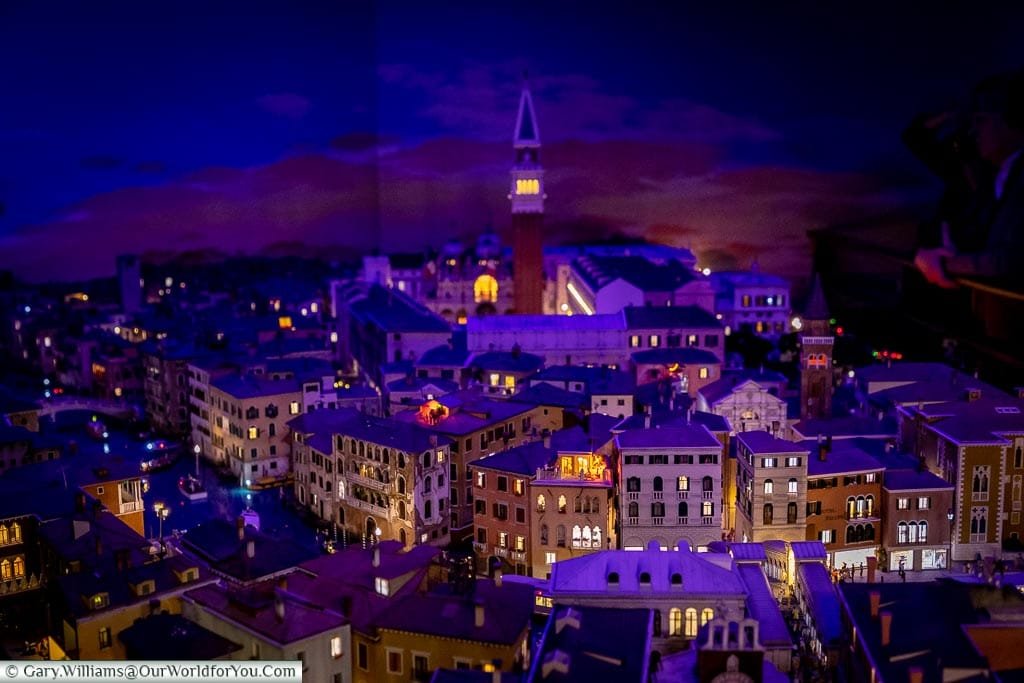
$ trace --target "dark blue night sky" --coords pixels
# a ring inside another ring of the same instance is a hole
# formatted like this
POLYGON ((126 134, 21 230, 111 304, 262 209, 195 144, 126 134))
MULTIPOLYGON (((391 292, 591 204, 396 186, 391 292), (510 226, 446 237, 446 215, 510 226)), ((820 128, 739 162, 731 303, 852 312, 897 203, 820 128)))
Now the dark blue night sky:
POLYGON ((110 274, 115 253, 132 251, 157 257, 185 249, 254 253, 284 242, 299 247, 414 248, 476 231, 487 222, 504 229, 511 132, 523 69, 529 70, 549 174, 549 221, 553 238, 598 237, 617 230, 691 246, 711 265, 746 265, 756 253, 768 269, 800 268, 806 257, 805 230, 820 224, 876 214, 932 199, 937 188, 899 144, 900 130, 918 110, 943 106, 984 75, 1024 64, 1019 36, 1022 10, 964 5, 942 9, 864 7, 843 15, 834 4, 798 3, 776 8, 676 8, 630 3, 628 13, 579 3, 390 3, 215 3, 64 3, 26 2, 0 4, 0 63, 5 64, 0 124, 0 264, 31 280, 110 274))

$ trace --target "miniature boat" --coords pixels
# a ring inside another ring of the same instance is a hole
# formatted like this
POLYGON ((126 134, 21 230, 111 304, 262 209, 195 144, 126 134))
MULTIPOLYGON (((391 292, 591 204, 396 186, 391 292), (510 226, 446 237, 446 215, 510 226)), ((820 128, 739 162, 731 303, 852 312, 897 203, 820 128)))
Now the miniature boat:
POLYGON ((179 491, 187 498, 192 501, 206 500, 208 494, 206 488, 196 476, 190 474, 179 478, 178 483, 179 491))

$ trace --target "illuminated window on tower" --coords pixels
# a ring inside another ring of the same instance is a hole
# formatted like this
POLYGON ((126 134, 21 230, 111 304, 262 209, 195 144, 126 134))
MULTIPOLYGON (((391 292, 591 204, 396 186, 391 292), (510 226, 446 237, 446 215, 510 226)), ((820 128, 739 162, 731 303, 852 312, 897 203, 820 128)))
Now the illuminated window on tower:
POLYGON ((518 195, 534 195, 539 194, 540 190, 539 185, 539 179, 533 178, 518 178, 516 181, 515 193, 518 195))

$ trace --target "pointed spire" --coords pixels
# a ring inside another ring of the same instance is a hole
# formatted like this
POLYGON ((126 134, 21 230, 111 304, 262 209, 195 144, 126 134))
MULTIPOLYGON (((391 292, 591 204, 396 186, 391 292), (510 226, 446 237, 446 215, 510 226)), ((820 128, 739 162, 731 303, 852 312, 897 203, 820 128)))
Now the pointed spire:
POLYGON ((805 307, 803 316, 805 320, 830 320, 830 315, 826 298, 823 289, 819 273, 815 272, 813 278, 810 293, 805 307))
POLYGON ((514 147, 518 148, 525 147, 538 147, 540 143, 539 132, 537 125, 531 96, 524 71, 524 83, 519 106, 514 135, 514 147))

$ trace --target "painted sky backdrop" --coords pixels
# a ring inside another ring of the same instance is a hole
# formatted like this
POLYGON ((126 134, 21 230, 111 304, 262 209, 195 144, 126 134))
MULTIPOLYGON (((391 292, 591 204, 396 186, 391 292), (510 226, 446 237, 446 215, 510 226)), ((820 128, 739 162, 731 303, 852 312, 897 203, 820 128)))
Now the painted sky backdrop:
POLYGON ((177 252, 345 254, 348 248, 394 250, 439 246, 446 238, 473 235, 487 225, 507 229, 510 144, 522 74, 528 68, 543 144, 550 240, 591 239, 618 232, 689 246, 711 267, 747 266, 756 254, 765 270, 801 272, 808 268, 806 229, 931 202, 939 189, 898 141, 903 126, 919 111, 944 107, 986 74, 1024 65, 1020 7, 968 4, 936 8, 802 3, 677 7, 640 3, 596 8, 591 3, 264 3, 153 2, 56 3, 25 0, 0 3, 0 265, 29 280, 81 278, 112 273, 115 253, 136 252, 158 259, 177 252))

